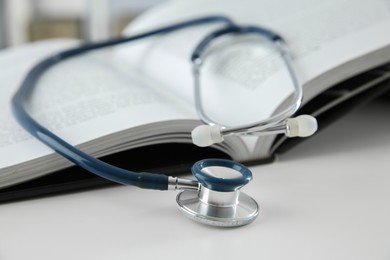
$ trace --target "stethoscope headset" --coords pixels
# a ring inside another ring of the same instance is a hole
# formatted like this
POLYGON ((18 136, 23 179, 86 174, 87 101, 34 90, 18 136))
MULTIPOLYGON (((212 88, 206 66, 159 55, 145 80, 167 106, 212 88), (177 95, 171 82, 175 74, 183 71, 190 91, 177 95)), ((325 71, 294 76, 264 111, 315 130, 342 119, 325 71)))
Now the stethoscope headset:
POLYGON ((12 109, 17 120, 30 134, 67 159, 79 166, 97 175, 118 183, 135 186, 146 189, 169 190, 178 190, 182 191, 177 195, 177 203, 181 211, 188 217, 205 224, 228 227, 245 225, 252 222, 258 216, 259 207, 255 200, 239 190, 252 179, 252 172, 244 165, 233 161, 222 159, 207 159, 196 162, 191 169, 196 180, 168 176, 161 173, 135 172, 108 164, 87 154, 68 143, 40 124, 30 116, 26 109, 25 104, 38 80, 46 70, 58 63, 69 58, 94 50, 142 39, 151 36, 168 33, 197 25, 212 23, 224 23, 223 27, 207 35, 196 47, 192 54, 191 59, 193 66, 195 93, 195 104, 199 116, 204 125, 199 126, 192 131, 193 143, 199 146, 208 146, 214 143, 222 142, 225 136, 234 135, 258 135, 284 133, 288 137, 299 136, 303 137, 312 135, 317 129, 316 119, 308 115, 302 115, 295 118, 291 118, 301 105, 303 97, 302 87, 299 83, 284 41, 279 35, 267 29, 255 26, 239 26, 227 17, 221 16, 208 16, 175 24, 124 38, 113 39, 96 43, 89 43, 67 50, 60 52, 41 61, 30 70, 12 99, 12 109), (291 104, 288 108, 267 119, 249 124, 232 127, 221 125, 210 119, 205 112, 201 101, 200 84, 200 71, 204 58, 205 51, 211 42, 217 38, 229 34, 256 34, 264 37, 274 44, 284 61, 292 80, 295 91, 291 104))

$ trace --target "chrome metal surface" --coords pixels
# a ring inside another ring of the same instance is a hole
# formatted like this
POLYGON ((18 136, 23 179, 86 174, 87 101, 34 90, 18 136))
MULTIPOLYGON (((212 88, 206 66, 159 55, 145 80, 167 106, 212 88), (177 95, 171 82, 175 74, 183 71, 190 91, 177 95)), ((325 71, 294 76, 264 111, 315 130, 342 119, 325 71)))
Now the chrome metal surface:
POLYGON ((238 204, 238 199, 240 192, 239 190, 230 192, 224 192, 214 191, 209 189, 202 186, 199 192, 198 197, 199 195, 199 200, 204 203, 210 205, 222 207, 232 207, 238 204))
POLYGON ((227 207, 215 206, 202 202, 199 197, 198 191, 192 190, 184 190, 178 194, 176 198, 179 210, 187 217, 203 224, 221 227, 234 227, 246 225, 254 221, 258 215, 259 211, 259 207, 255 200, 242 192, 239 192, 238 201, 236 205, 227 207))
POLYGON ((168 176, 168 190, 184 190, 186 189, 199 190, 199 182, 195 180, 185 179, 183 179, 175 177, 170 176, 169 178, 168 176))
POLYGON ((243 135, 258 135, 262 132, 266 132, 270 129, 283 125, 283 121, 287 118, 291 117, 300 107, 303 99, 303 88, 301 84, 287 46, 284 41, 280 40, 272 41, 275 45, 275 49, 280 55, 286 67, 292 81, 295 92, 293 93, 291 104, 286 109, 266 119, 256 122, 235 126, 226 126, 209 118, 203 107, 201 97, 201 85, 200 80, 201 72, 201 68, 204 61, 204 57, 200 57, 193 62, 194 93, 196 110, 200 119, 203 123, 211 125, 216 124, 221 125, 221 132, 223 136, 226 136, 234 134, 243 135))

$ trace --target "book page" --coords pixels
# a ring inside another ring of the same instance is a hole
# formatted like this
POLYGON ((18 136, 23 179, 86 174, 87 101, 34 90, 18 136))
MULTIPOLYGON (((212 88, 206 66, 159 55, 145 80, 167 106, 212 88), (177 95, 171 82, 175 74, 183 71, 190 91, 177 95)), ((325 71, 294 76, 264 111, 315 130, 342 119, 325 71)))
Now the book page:
MULTIPOLYGON (((298 75, 305 89, 305 101, 336 82, 373 66, 386 62, 390 59, 390 52, 386 51, 348 66, 339 67, 353 60, 357 60, 376 50, 385 48, 390 42, 390 34, 386 33, 390 28, 390 2, 386 0, 372 0, 288 1, 259 1, 247 0, 241 1, 229 0, 203 1, 194 2, 180 1, 173 1, 151 10, 129 25, 123 34, 128 35, 180 21, 202 16, 217 14, 227 15, 239 23, 263 26, 277 32, 285 39, 294 59, 298 75), (332 76, 323 77, 330 71, 334 72, 332 76)), ((212 117, 232 125, 265 119, 274 113, 293 91, 292 86, 284 65, 273 51, 267 51, 268 46, 261 40, 255 43, 261 47, 248 46, 251 41, 243 41, 241 37, 236 38, 236 45, 230 53, 230 60, 225 59, 228 55, 220 55, 219 59, 209 65, 209 72, 204 89, 204 103, 210 106, 206 109, 212 117), (237 104, 237 100, 245 100, 237 104)), ((117 48, 118 55, 147 75, 159 81, 174 93, 178 93, 193 104, 193 81, 190 57, 192 50, 203 37, 224 24, 214 24, 179 31, 136 43, 130 43, 117 48)), ((217 53, 222 48, 216 47, 217 53)))
MULTIPOLYGON (((187 109, 185 103, 172 97, 160 95, 159 86, 143 80, 139 75, 133 74, 121 63, 112 59, 111 49, 95 52, 72 59, 67 60, 52 68, 40 79, 28 105, 28 110, 41 124, 57 134, 62 138, 73 145, 77 145, 91 140, 136 126, 160 121, 196 118, 192 109, 187 109)), ((24 76, 34 63, 54 52, 75 46, 76 42, 67 40, 61 41, 56 40, 38 43, 0 52, 0 83, 2 95, 0 97, 0 155, 0 167, 2 168, 53 153, 53 151, 30 136, 15 120, 10 110, 10 100, 24 76), (21 66, 14 66, 20 62, 21 66)), ((175 126, 171 126, 171 132, 175 126)))

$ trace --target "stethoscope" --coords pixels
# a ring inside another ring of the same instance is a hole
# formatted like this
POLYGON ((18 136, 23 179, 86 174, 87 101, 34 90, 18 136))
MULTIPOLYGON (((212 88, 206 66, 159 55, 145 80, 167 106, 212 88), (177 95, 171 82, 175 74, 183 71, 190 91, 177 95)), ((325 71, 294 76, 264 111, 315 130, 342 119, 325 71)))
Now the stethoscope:
POLYGON ((258 135, 276 133, 283 133, 289 137, 298 136, 308 136, 314 133, 318 127, 316 121, 312 116, 302 115, 295 118, 290 118, 302 104, 303 90, 298 80, 285 44, 282 38, 274 32, 260 27, 250 26, 240 26, 223 16, 209 16, 179 23, 129 37, 110 40, 97 43, 90 43, 58 53, 41 61, 30 70, 12 100, 13 113, 20 124, 31 134, 36 138, 70 161, 87 170, 102 177, 118 183, 131 185, 146 189, 169 190, 178 190, 182 191, 177 195, 177 203, 181 212, 188 217, 202 223, 211 225, 228 227, 245 225, 255 220, 259 212, 259 205, 252 198, 239 190, 252 179, 252 172, 244 165, 233 161, 221 159, 206 159, 195 163, 192 168, 192 173, 196 180, 173 177, 160 173, 134 172, 108 164, 89 155, 71 145, 40 124, 30 116, 26 109, 25 105, 37 81, 47 69, 59 62, 86 52, 98 49, 141 39, 159 34, 167 33, 193 26, 216 22, 222 22, 225 26, 207 35, 197 46, 190 57, 193 64, 196 109, 200 118, 206 124, 197 127, 192 132, 193 143, 199 146, 206 146, 223 141, 224 137, 230 135, 258 135), (200 71, 204 58, 204 53, 208 46, 215 39, 226 34, 259 34, 275 44, 287 67, 295 89, 292 103, 287 109, 265 120, 246 125, 231 127, 218 124, 209 118, 202 105, 200 90, 200 71))

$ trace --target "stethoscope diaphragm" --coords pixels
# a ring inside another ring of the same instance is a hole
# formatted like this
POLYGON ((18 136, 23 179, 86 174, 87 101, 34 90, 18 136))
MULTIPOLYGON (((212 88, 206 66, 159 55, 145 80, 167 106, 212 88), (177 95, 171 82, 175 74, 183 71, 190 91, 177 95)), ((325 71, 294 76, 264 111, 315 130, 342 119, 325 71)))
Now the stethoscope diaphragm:
POLYGON ((192 174, 196 177, 199 182, 199 190, 184 190, 178 194, 176 200, 180 211, 189 218, 201 223, 214 226, 231 227, 246 225, 254 221, 258 215, 259 211, 259 206, 253 198, 240 191, 240 188, 249 182, 252 178, 252 174, 248 168, 241 164, 229 160, 219 159, 208 159, 196 162, 192 168, 192 174))

